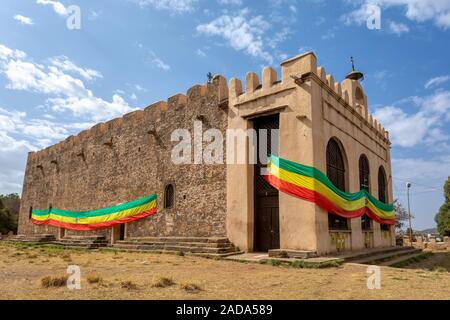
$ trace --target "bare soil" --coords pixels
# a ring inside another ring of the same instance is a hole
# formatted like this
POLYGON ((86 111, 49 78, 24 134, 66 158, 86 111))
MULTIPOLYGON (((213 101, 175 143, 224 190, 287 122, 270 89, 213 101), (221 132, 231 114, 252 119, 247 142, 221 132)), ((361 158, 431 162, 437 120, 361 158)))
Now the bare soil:
POLYGON ((422 261, 405 269, 401 269, 381 267, 381 290, 371 290, 367 288, 367 266, 347 264, 337 268, 319 269, 300 269, 284 266, 276 266, 209 259, 191 256, 180 256, 163 254, 67 250, 0 243, 0 299, 147 299, 151 300, 160 299, 450 299, 450 273, 442 269, 450 270, 450 252, 436 254, 428 260, 422 261), (41 284, 44 277, 63 277, 67 275, 68 265, 78 265, 81 270, 81 290, 75 290, 54 286, 46 287, 41 284), (443 266, 439 271, 429 271, 435 269, 436 262, 443 266))

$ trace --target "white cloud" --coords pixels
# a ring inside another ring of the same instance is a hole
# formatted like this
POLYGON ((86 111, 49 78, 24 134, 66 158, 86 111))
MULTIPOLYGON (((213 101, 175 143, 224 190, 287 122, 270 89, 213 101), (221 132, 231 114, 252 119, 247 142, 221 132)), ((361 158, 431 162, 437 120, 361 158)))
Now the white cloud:
POLYGON ((32 19, 28 17, 18 14, 14 16, 15 17, 13 18, 21 24, 28 25, 32 25, 34 24, 32 19))
POLYGON ((102 74, 99 72, 95 70, 89 69, 85 69, 81 68, 76 65, 65 56, 57 56, 59 57, 54 57, 50 59, 50 63, 55 66, 64 71, 69 72, 73 72, 78 74, 87 80, 92 80, 95 78, 103 78, 102 74))
POLYGON ((380 121, 389 132, 393 144, 403 147, 413 147, 421 143, 425 143, 432 144, 438 142, 448 141, 449 137, 443 132, 442 128, 449 125, 450 119, 450 91, 438 91, 431 95, 424 97, 412 97, 406 100, 411 104, 418 108, 418 112, 408 114, 401 108, 397 106, 387 106, 375 109, 373 116, 380 121))
POLYGON ((166 71, 170 70, 170 65, 166 64, 161 58, 155 57, 150 61, 152 62, 155 67, 156 65, 156 67, 166 71))
POLYGON ((239 6, 243 4, 242 0, 218 0, 218 3, 221 5, 235 5, 239 6))
POLYGON ((201 57, 205 57, 207 56, 205 52, 203 50, 199 49, 197 49, 196 52, 197 55, 201 57))
POLYGON ((428 89, 432 87, 437 86, 446 82, 450 80, 450 76, 448 75, 444 75, 446 76, 441 76, 433 78, 427 81, 425 85, 425 89, 428 89))
POLYGON ((53 7, 53 9, 58 15, 63 16, 67 16, 68 14, 67 8, 59 1, 49 0, 37 0, 36 3, 38 4, 45 5, 49 5, 53 7))
POLYGON ((197 26, 197 30, 200 34, 204 34, 210 36, 219 36, 226 40, 228 44, 234 49, 238 51, 243 51, 252 56, 266 61, 272 64, 273 60, 272 55, 265 50, 264 45, 265 40, 263 38, 266 32, 271 26, 262 16, 248 17, 248 10, 244 9, 235 15, 230 15, 226 14, 219 17, 209 23, 197 26))
POLYGON ((96 121, 106 120, 133 110, 121 96, 116 94, 112 97, 112 101, 109 102, 95 96, 91 90, 87 89, 82 79, 75 76, 78 75, 85 79, 90 80, 97 78, 101 78, 101 74, 97 71, 90 69, 81 68, 76 65, 66 57, 55 57, 49 59, 50 64, 46 66, 29 61, 25 59, 26 54, 21 51, 11 49, 5 46, 0 44, 0 74, 4 74, 7 80, 6 88, 13 90, 21 90, 30 91, 51 96, 47 100, 47 105, 50 110, 61 112, 64 111, 71 111, 75 116, 82 117, 87 117, 91 120, 96 121))
POLYGON ((166 10, 170 11, 174 13, 181 13, 190 12, 194 10, 198 0, 135 0, 133 1, 142 7, 150 6, 158 10, 166 10))
MULTIPOLYGON (((368 5, 375 4, 385 8, 392 7, 403 7, 406 9, 405 16, 409 19, 420 23, 429 21, 433 22, 436 26, 446 29, 450 28, 450 0, 365 0, 363 4, 357 9, 345 16, 346 21, 349 23, 355 22, 360 24, 366 21, 368 12, 368 5)), ((345 0, 347 2, 351 1, 345 0)))
POLYGON ((395 21, 390 21, 389 26, 388 24, 389 30, 390 32, 395 34, 399 36, 410 31, 409 27, 405 24, 401 23, 393 22, 395 21))

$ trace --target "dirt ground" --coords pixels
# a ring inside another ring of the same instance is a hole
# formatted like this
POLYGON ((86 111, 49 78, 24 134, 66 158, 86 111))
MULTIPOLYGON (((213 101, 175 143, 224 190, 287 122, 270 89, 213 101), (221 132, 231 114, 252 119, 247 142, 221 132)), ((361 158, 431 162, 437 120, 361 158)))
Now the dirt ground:
MULTIPOLYGON (((368 290, 367 285, 367 266, 347 264, 337 268, 321 269, 299 269, 291 267, 222 261, 189 256, 180 256, 163 254, 64 250, 52 248, 17 246, 0 242, 0 299, 163 299, 450 299, 450 273, 441 268, 437 269, 430 265, 437 262, 424 260, 406 269, 381 267, 381 290, 368 290), (42 284, 42 278, 49 276, 55 277, 66 276, 68 265, 78 265, 81 271, 81 290, 69 290, 66 286, 45 288, 42 284), (419 268, 436 269, 431 271, 419 268)), ((431 259, 437 259, 446 266, 450 266, 450 252, 438 254, 431 259)))

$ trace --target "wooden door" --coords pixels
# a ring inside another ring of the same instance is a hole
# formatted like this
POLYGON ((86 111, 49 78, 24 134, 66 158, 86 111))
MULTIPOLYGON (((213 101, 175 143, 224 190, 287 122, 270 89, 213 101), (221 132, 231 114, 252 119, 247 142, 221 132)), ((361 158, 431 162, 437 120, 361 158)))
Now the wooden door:
MULTIPOLYGON (((266 252, 271 249, 280 249, 279 213, 279 192, 264 180, 263 174, 266 167, 266 160, 259 157, 255 166, 254 195, 255 204, 254 228, 254 251, 266 252)), ((272 135, 275 133, 270 129, 279 129, 279 114, 267 116, 268 117, 259 118, 254 121, 254 127, 257 132, 257 140, 258 156, 261 147, 266 150, 268 155, 273 153, 278 155, 278 152, 272 144, 272 135), (267 139, 263 140, 259 134, 262 129, 267 129, 267 139)))

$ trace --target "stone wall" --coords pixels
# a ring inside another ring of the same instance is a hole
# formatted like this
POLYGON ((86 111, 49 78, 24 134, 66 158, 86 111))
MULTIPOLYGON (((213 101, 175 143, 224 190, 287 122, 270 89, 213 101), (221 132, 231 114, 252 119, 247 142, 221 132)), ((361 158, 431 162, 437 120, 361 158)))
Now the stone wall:
MULTIPOLYGON (((90 210, 115 205, 155 193, 158 195, 158 214, 129 224, 126 229, 128 237, 157 236, 226 236, 225 222, 226 218, 226 165, 174 165, 171 160, 172 147, 179 142, 171 142, 171 134, 176 129, 188 129, 192 134, 194 121, 202 121, 204 131, 210 127, 220 129, 224 135, 227 125, 227 117, 226 108, 220 108, 220 102, 228 92, 226 81, 223 77, 216 76, 212 84, 194 86, 184 95, 180 94, 169 98, 167 102, 159 102, 144 109, 133 112, 108 122, 99 124, 58 144, 36 153, 29 153, 24 183, 19 223, 19 234, 43 233, 58 234, 58 228, 36 226, 30 222, 30 208, 45 209, 50 207, 74 211, 90 210), (164 188, 169 182, 175 186, 175 208, 163 209, 164 188)), ((83 236, 92 233, 109 236, 110 230, 92 232, 82 232, 83 236)), ((66 234, 78 234, 69 230, 66 234)))

